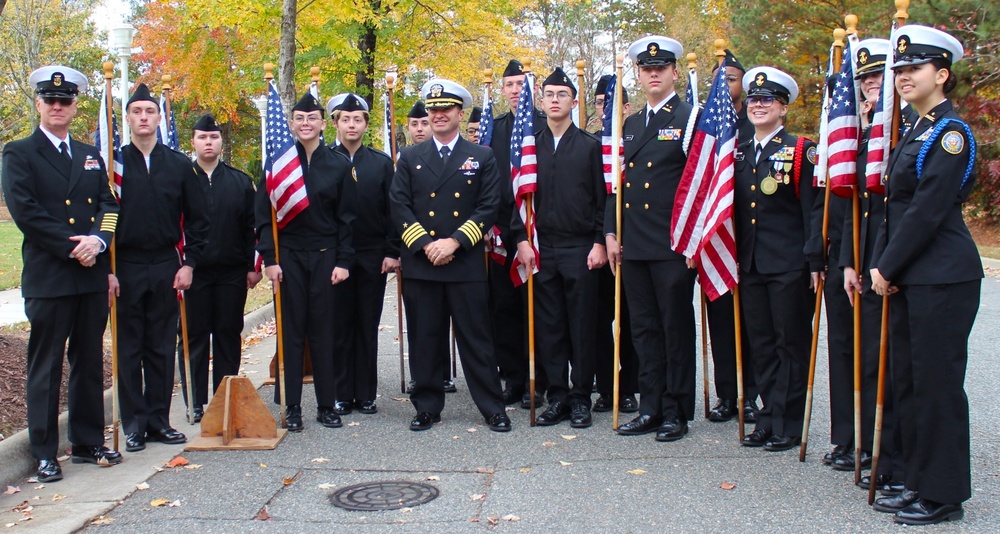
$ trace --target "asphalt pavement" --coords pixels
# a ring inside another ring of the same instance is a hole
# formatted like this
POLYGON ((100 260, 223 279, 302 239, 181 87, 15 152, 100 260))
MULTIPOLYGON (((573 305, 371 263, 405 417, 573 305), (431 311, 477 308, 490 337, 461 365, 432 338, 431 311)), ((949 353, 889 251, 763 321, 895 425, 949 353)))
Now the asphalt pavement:
MULTIPOLYGON (((490 432, 472 402, 459 369, 458 393, 448 395, 442 423, 423 433, 407 430, 414 410, 400 390, 395 285, 390 278, 380 334, 378 415, 345 415, 343 429, 325 429, 315 421, 315 397, 309 384, 304 391, 305 431, 287 436, 274 451, 183 452, 183 447, 152 443, 141 453, 126 453, 123 464, 108 468, 64 462, 65 480, 40 486, 22 479, 7 481, 21 492, 0 497, 0 528, 49 532, 93 531, 98 532, 441 532, 498 530, 513 532, 661 532, 665 531, 876 532, 899 530, 890 517, 867 507, 866 492, 852 485, 853 474, 833 471, 821 464, 821 456, 830 449, 827 368, 823 356, 819 360, 807 462, 798 462, 798 449, 777 454, 738 445, 736 422, 711 423, 701 418, 701 376, 699 367, 697 417, 686 438, 674 443, 656 443, 652 435, 624 437, 612 433, 611 413, 595 414, 594 427, 579 430, 563 425, 529 428, 527 410, 510 409, 515 429, 506 435, 490 432), (439 495, 426 504, 388 511, 347 511, 331 505, 331 494, 350 484, 399 481, 431 485, 439 495), (166 469, 164 464, 181 454, 191 465, 166 469), (11 510, 25 501, 33 508, 27 513, 11 510)), ((972 409, 972 499, 966 503, 964 521, 925 528, 929 531, 995 532, 1000 524, 1000 403, 993 391, 1000 358, 1000 281, 995 270, 983 283, 982 303, 972 336, 966 386, 972 409)), ((257 384, 263 382, 274 346, 273 335, 250 347, 244 354, 243 372, 257 384)), ((184 422, 183 403, 176 394, 171 421, 190 437, 198 431, 184 422)), ((272 387, 263 386, 259 393, 276 416, 272 387)), ((825 335, 820 338, 819 354, 826 354, 825 335)))

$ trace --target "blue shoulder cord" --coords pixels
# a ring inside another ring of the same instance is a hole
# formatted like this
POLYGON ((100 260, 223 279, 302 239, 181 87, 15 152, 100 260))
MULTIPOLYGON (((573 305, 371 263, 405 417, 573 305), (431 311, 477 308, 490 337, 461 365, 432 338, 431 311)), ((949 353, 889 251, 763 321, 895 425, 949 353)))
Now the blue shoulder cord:
POLYGON ((944 118, 936 124, 928 138, 924 141, 918 154, 916 165, 917 175, 918 181, 922 174, 925 160, 928 152, 947 125, 952 122, 960 124, 964 129, 969 141, 969 162, 961 183, 960 189, 964 186, 971 175, 974 165, 977 149, 977 145, 973 134, 969 126, 961 120, 953 118, 944 118))

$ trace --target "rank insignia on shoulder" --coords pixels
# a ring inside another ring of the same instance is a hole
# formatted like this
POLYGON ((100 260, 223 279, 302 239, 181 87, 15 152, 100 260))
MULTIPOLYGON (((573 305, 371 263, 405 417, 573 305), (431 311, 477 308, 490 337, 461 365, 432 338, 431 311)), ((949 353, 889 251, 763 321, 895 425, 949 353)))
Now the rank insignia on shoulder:
POLYGON ((658 141, 669 141, 680 140, 682 137, 682 130, 678 128, 665 128, 659 130, 658 135, 658 141))
POLYGON ((932 132, 932 129, 928 129, 915 138, 915 141, 923 142, 929 138, 932 132))
POLYGON ((100 164, 97 159, 90 155, 87 155, 84 164, 84 171, 100 170, 100 164))
POLYGON ((957 131, 951 131, 942 136, 941 141, 941 145, 944 150, 950 154, 955 155, 959 154, 963 150, 965 143, 964 135, 957 131))
POLYGON ((812 165, 816 165, 817 161, 817 149, 815 146, 811 146, 807 151, 806 155, 808 160, 812 165))

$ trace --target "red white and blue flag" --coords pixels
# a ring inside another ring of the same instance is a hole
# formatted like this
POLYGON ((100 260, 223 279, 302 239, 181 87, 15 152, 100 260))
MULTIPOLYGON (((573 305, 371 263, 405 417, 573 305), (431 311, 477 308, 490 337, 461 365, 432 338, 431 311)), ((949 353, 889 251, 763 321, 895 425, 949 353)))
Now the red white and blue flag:
POLYGON ((827 175, 831 192, 843 197, 850 197, 853 193, 853 188, 857 183, 857 159, 860 131, 860 120, 858 112, 858 100, 859 88, 854 78, 852 54, 852 44, 857 45, 857 37, 851 34, 843 52, 841 64, 831 93, 828 117, 827 164, 827 175))
POLYGON ((684 256, 697 259, 700 282, 709 299, 714 301, 738 283, 733 220, 734 174, 735 151, 737 144, 737 116, 725 78, 726 70, 724 64, 717 72, 694 136, 687 163, 676 193, 671 228, 671 248, 684 256))
POLYGON ((159 105, 161 113, 160 120, 157 131, 157 138, 161 143, 174 150, 180 150, 177 127, 174 113, 164 93, 161 92, 159 105))
MULTIPOLYGON (((894 105, 896 107, 894 77, 891 67, 893 62, 891 55, 886 62, 882 87, 879 98, 876 104, 867 146, 868 150, 865 173, 866 177, 866 189, 877 194, 884 194, 884 185, 882 180, 888 165, 891 146, 891 137, 894 105)), ((894 19, 889 43, 896 43, 896 23, 894 19)))
POLYGON ((121 137, 118 127, 113 102, 109 104, 110 96, 105 92, 101 99, 98 128, 95 137, 95 145, 101 150, 101 156, 106 158, 110 152, 113 161, 106 162, 113 170, 112 187, 116 197, 120 202, 123 167, 123 162, 120 150, 121 146, 121 137), (108 116, 107 109, 111 107, 111 125, 108 124, 108 116), (110 136, 111 145, 109 147, 109 131, 113 132, 110 136))
POLYGON ((492 139, 493 135, 494 125, 493 102, 490 96, 488 87, 484 91, 481 119, 479 127, 479 144, 483 146, 491 146, 492 139))
POLYGON ((267 157, 265 164, 265 185, 268 196, 275 211, 278 228, 282 228, 309 205, 301 162, 285 116, 275 82, 272 80, 269 85, 266 116, 265 142, 267 157))
MULTIPOLYGON (((528 218, 529 200, 530 198, 532 212, 535 206, 532 194, 537 191, 537 171, 536 150, 533 126, 535 112, 533 102, 532 77, 529 73, 525 78, 515 114, 510 144, 511 179, 516 207, 532 238, 531 245, 536 255, 535 273, 538 267, 538 242, 534 215, 528 218)), ((516 287, 527 281, 529 274, 524 266, 519 262, 514 262, 511 277, 516 287)))
MULTIPOLYGON (((616 124, 620 122, 621 110, 615 108, 615 95, 617 84, 617 74, 611 76, 606 88, 602 114, 602 158, 604 179, 608 195, 616 193, 618 184, 622 181, 620 175, 617 180, 613 176, 613 166, 614 158, 617 157, 621 163, 623 158, 621 139, 617 150, 613 150, 612 141, 616 124)), ((620 163, 619 170, 623 167, 620 163)))

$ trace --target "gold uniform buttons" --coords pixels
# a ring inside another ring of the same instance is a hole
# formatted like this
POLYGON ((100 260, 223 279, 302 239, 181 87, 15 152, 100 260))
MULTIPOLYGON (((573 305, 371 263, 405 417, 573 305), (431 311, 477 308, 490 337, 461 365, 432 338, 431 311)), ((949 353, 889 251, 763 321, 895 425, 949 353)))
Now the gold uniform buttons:
POLYGON ((630 208, 630 204, 629 203, 625 203, 625 207, 626 209, 630 208))
POLYGON ((68 222, 71 224, 75 224, 75 219, 73 218, 69 218, 68 222))
POLYGON ((751 208, 755 208, 756 206, 756 202, 751 202, 750 205, 751 208))
POLYGON ((869 212, 865 212, 863 216, 865 217, 863 218, 868 218, 869 214, 869 212))
POLYGON ((91 221, 92 223, 95 222, 95 218, 93 217, 91 217, 90 219, 90 223, 91 221))
POLYGON ((67 206, 71 205, 71 202, 68 198, 66 201, 65 199, 65 203, 67 206))
POLYGON ((435 215, 434 211, 430 211, 429 214, 430 217, 434 217, 435 215))
POLYGON ((423 167, 422 166, 418 164, 416 167, 417 170, 419 170, 423 167))
POLYGON ((756 186, 755 185, 751 185, 750 188, 751 191, 755 191, 756 190, 756 186))
POLYGON ((645 190, 650 188, 650 183, 646 182, 644 185, 645 190))
POLYGON ((459 212, 455 211, 456 212, 453 212, 454 217, 459 217, 459 212))
POLYGON ((751 219, 751 224, 755 224, 756 223, 756 219, 754 218, 751 219))
POLYGON ((431 192, 433 193, 430 193, 430 197, 433 198, 437 197, 435 192, 431 192))
POLYGON ((629 162, 629 168, 633 168, 634 166, 634 162, 629 162))
POLYGON ((466 182, 470 185, 473 183, 471 179, 466 182))
POLYGON ((436 233, 434 230, 431 230, 429 233, 430 236, 433 237, 437 234, 436 233))
POLYGON ((631 185, 630 182, 626 182, 626 188, 630 188, 631 185))
POLYGON ((864 198, 868 198, 869 197, 869 193, 867 191, 863 193, 863 196, 864 198))
POLYGON ((88 198, 87 201, 88 204, 92 204, 92 198, 88 198))
POLYGON ((653 164, 651 163, 653 162, 647 162, 647 168, 651 168, 653 164))
POLYGON ((644 209, 648 210, 649 208, 649 204, 644 204, 644 209))
POLYGON ((883 200, 884 203, 887 203, 888 201, 888 197, 884 197, 883 200))
POLYGON ((461 194, 457 192, 454 194, 455 198, 460 198, 461 194))

